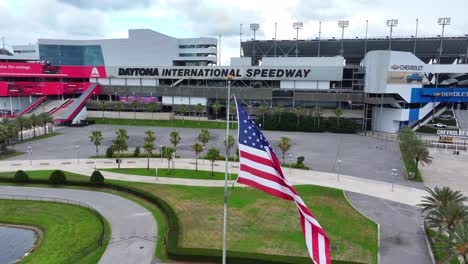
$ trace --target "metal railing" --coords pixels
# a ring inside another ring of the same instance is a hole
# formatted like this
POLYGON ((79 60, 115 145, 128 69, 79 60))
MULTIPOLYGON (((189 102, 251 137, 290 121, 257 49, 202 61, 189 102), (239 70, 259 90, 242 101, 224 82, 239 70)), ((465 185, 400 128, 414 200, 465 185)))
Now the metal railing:
POLYGON ((21 200, 43 201, 60 203, 76 205, 86 208, 97 216, 102 226, 102 230, 98 238, 87 245, 79 249, 74 252, 65 260, 61 263, 67 264, 76 263, 81 259, 89 254, 95 250, 102 247, 104 244, 106 236, 106 231, 104 218, 99 213, 94 207, 88 205, 81 202, 68 199, 64 198, 46 197, 42 196, 26 195, 12 195, 0 194, 0 199, 21 200))

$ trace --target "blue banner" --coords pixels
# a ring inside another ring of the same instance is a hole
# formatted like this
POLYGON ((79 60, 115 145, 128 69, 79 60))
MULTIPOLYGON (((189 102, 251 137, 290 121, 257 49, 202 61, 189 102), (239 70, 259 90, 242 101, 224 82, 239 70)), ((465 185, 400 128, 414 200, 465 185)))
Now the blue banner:
POLYGON ((440 102, 468 102, 468 87, 459 87, 457 88, 412 88, 411 93, 411 99, 410 103, 417 103, 440 102))

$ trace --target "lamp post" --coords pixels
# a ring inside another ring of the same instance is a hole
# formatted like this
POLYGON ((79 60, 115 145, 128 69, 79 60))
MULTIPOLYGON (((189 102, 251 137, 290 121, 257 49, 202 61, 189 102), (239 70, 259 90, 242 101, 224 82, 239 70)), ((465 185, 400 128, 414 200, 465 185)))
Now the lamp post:
POLYGON ((30 162, 30 166, 32 166, 32 148, 33 147, 29 146, 27 148, 28 157, 30 162))
POLYGON ((162 157, 163 159, 163 148, 164 146, 163 145, 159 145, 160 151, 160 161, 161 165, 163 162, 162 157))
POLYGON ((339 183, 340 180, 340 171, 342 160, 337 160, 337 179, 339 183))
POLYGON ((172 169, 175 169, 175 162, 176 154, 174 153, 172 153, 172 169))
POLYGON ((392 169, 392 193, 394 190, 394 186, 395 180, 397 173, 397 169, 392 169))
POLYGON ((75 146, 76 157, 77 159, 77 164, 79 164, 79 146, 77 146, 79 145, 75 146))
POLYGON ((303 27, 303 22, 294 22, 292 26, 293 26, 293 27, 296 31, 296 41, 295 54, 297 58, 299 53, 298 46, 298 35, 299 29, 302 29, 303 27))
POLYGON ((418 29, 419 19, 416 19, 416 25, 415 34, 414 45, 413 50, 413 54, 416 55, 416 49, 417 41, 418 33, 418 29))
MULTIPOLYGON (((443 42, 445 26, 450 25, 451 21, 451 18, 447 17, 441 17, 443 18, 438 18, 438 25, 441 25, 442 27, 442 31, 440 41, 439 52, 438 63, 441 64, 441 58, 443 50, 443 42)), ((438 81, 438 77, 436 80, 438 81)))
POLYGON ((321 36, 321 23, 322 25, 321 21, 319 21, 319 25, 318 40, 318 46, 317 57, 320 57, 320 52, 321 36))
POLYGON ((205 146, 202 146, 202 150, 203 156, 202 163, 204 166, 205 155, 206 157, 205 150, 206 149, 205 146))
POLYGON ((253 32, 253 51, 252 55, 253 59, 252 64, 255 65, 256 63, 256 46, 255 48, 256 42, 256 31, 259 30, 260 26, 258 23, 252 23, 254 24, 250 24, 250 30, 254 31, 253 32))
POLYGON ((156 164, 155 166, 155 179, 157 182, 158 178, 158 169, 156 164))
POLYGON ((368 36, 368 20, 366 20, 365 36, 364 49, 364 56, 367 52, 367 48, 368 36))
POLYGON ((341 42, 340 55, 343 56, 344 50, 344 29, 349 26, 349 21, 347 20, 341 20, 343 21, 338 21, 338 26, 342 29, 341 42))
POLYGON ((291 177, 292 174, 292 166, 293 156, 294 155, 290 154, 288 155, 288 159, 290 163, 290 170, 289 173, 291 177))
POLYGON ((396 27, 398 24, 398 19, 388 19, 386 22, 387 27, 391 28, 390 29, 389 46, 389 50, 391 50, 392 38, 393 27, 396 27))

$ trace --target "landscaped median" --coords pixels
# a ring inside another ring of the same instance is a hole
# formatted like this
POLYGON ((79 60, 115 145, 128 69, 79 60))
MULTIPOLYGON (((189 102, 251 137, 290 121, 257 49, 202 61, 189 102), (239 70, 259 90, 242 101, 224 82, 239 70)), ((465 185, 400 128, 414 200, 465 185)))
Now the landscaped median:
MULTIPOLYGON (((93 121, 97 124, 110 125, 116 125, 123 126, 121 125, 136 126, 152 126, 167 127, 190 128, 194 128, 217 129, 225 129, 226 125, 226 121, 205 121, 185 120, 181 120, 177 119, 173 120, 160 120, 138 119, 129 119, 107 118, 87 118, 87 121, 93 121)), ((234 121, 231 125, 231 128, 236 128, 237 125, 234 121)))
MULTIPOLYGON (((163 177, 182 178, 195 179, 218 180, 224 180, 225 176, 225 172, 213 172, 213 174, 209 171, 200 170, 196 171, 195 170, 179 169, 172 169, 158 168, 156 176, 156 170, 153 168, 148 169, 144 168, 123 168, 119 169, 100 169, 103 171, 118 173, 134 175, 146 176, 151 177, 163 177)), ((230 174, 231 179, 237 178, 237 174, 230 174)))
MULTIPOLYGON (((215 262, 220 260, 222 240, 223 202, 223 188, 215 187, 205 187, 165 185, 108 180, 100 187, 92 187, 89 183, 89 177, 67 174, 67 186, 72 186, 110 192, 135 200, 147 208, 152 207, 152 211, 158 222, 158 256, 164 258, 165 253, 170 259, 186 261, 204 261, 215 262)), ((296 210, 290 202, 278 199, 251 188, 230 188, 228 228, 228 262, 233 263, 310 263, 300 226, 296 210)), ((360 214, 349 205, 341 190, 309 185, 296 188, 329 235, 333 247, 332 254, 335 263, 376 263, 378 251, 377 225, 360 214)), ((43 172, 28 172, 34 183, 48 184, 43 172)), ((0 177, 3 181, 10 181, 12 173, 2 173, 0 177)))

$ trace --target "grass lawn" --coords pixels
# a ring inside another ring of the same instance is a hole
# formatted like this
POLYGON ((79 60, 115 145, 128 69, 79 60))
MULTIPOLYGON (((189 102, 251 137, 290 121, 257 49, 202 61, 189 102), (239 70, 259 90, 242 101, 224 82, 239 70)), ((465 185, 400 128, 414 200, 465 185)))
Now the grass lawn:
POLYGON ((430 123, 434 124, 432 123, 440 123, 444 124, 448 126, 456 126, 457 124, 456 125, 456 120, 454 119, 448 119, 436 118, 430 123))
POLYGON ((43 135, 38 136, 31 138, 26 139, 22 141, 18 141, 17 144, 21 144, 26 143, 33 141, 39 140, 56 136, 62 135, 64 133, 58 132, 50 132, 50 133, 43 135))
MULTIPOLYGON (((74 205, 58 203, 37 201, 0 200, 0 222, 16 224, 31 225, 39 228, 43 231, 44 235, 43 239, 35 251, 20 263, 61 263, 78 250, 98 239, 103 229, 109 226, 103 227, 97 216, 88 209, 74 205)), ((104 250, 103 248, 93 252, 79 263, 97 263, 104 250)))
POLYGON ((4 160, 7 159, 24 154, 24 152, 18 152, 14 150, 8 150, 0 154, 0 160, 4 160))
MULTIPOLYGON (((437 128, 427 125, 429 126, 422 126, 416 130, 416 132, 421 133, 427 133, 436 134, 437 132, 437 130, 448 130, 446 129, 441 128, 437 128)), ((450 130, 454 130, 452 129, 447 129, 450 130)))
MULTIPOLYGON (((131 119, 105 118, 87 118, 88 121, 94 121, 98 124, 115 125, 143 126, 150 126, 169 127, 192 128, 220 129, 225 129, 226 122, 222 121, 208 121, 186 120, 165 120, 131 119)), ((238 125, 233 122, 231 124, 231 128, 235 129, 238 125)))
MULTIPOLYGON (((230 188, 228 234, 228 249, 238 251, 306 257, 307 253, 295 207, 291 202, 277 199, 252 188, 230 188)), ((377 225, 361 215, 350 206, 340 190, 309 185, 296 187, 298 191, 330 236, 331 244, 337 247, 337 251, 332 251, 333 259, 370 263, 377 263, 377 225)), ((116 181, 111 181, 121 185, 125 185, 144 190, 164 199, 173 207, 178 215, 181 227, 179 242, 181 247, 210 248, 221 249, 222 242, 223 188, 165 185, 116 181)), ((29 172, 31 178, 44 178, 44 172, 29 172)), ((88 178, 75 175, 70 175, 69 180, 73 177, 77 180, 88 180, 88 178)), ((4 173, 0 175, 4 177, 9 173, 4 173)))
MULTIPOLYGON (((199 179, 220 180, 224 180, 224 172, 214 172, 214 175, 211 175, 211 171, 205 171, 199 170, 199 171, 184 169, 176 169, 170 170, 162 168, 158 168, 158 177, 167 177, 180 178, 199 179)), ((122 168, 120 169, 114 168, 110 169, 99 169, 99 170, 118 173, 127 174, 146 176, 155 177, 155 169, 151 167, 148 171, 146 168, 122 168)), ((237 176, 237 174, 231 174, 231 179, 235 179, 237 176)))
POLYGON ((406 157, 402 151, 401 150, 401 143, 400 145, 400 151, 405 168, 406 172, 406 177, 409 177, 409 173, 411 172, 415 172, 415 178, 410 180, 412 180, 418 182, 423 182, 423 179, 419 169, 416 169, 414 163, 410 161, 410 159, 406 157))

